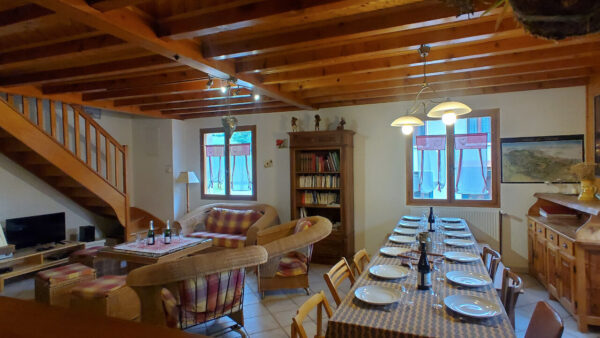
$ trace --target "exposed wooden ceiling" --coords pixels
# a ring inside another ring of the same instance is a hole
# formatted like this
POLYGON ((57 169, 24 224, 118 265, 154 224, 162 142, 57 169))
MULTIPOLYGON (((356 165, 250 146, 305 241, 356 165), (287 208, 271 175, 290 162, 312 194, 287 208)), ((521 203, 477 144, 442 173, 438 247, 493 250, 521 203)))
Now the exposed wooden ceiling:
POLYGON ((420 90, 423 79, 423 61, 416 51, 421 43, 432 46, 427 62, 428 83, 442 96, 458 96, 583 85, 600 64, 600 34, 556 42, 531 37, 507 13, 498 20, 500 9, 481 16, 491 3, 476 3, 475 14, 457 16, 458 10, 435 0, 92 0, 0 0, 0 91, 43 97, 137 114, 180 119, 223 115, 230 110, 232 114, 249 114, 409 100, 420 90), (236 96, 228 97, 221 92, 219 80, 207 89, 208 75, 224 79, 234 76, 243 88, 236 96), (260 101, 254 101, 252 87, 263 95, 260 101))

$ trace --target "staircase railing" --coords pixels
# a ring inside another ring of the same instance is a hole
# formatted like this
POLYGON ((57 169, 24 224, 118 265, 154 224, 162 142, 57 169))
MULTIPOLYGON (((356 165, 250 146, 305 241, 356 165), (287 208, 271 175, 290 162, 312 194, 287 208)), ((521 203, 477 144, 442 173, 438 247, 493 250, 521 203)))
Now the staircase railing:
POLYGON ((1 93, 0 97, 26 118, 31 123, 56 141, 94 172, 119 192, 125 196, 127 195, 127 146, 120 144, 89 115, 85 112, 81 106, 68 104, 58 101, 1 93))

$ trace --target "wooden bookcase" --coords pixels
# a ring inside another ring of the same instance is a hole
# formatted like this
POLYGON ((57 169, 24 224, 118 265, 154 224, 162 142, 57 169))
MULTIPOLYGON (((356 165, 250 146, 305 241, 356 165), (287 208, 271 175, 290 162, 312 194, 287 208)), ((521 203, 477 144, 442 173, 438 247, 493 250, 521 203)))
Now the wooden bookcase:
POLYGON ((353 139, 354 131, 346 130, 339 131, 296 132, 289 133, 290 137, 291 202, 291 218, 296 219, 302 217, 301 210, 305 210, 308 217, 316 215, 328 218, 334 225, 331 235, 314 245, 312 262, 331 264, 337 262, 341 257, 352 258, 354 251, 354 210, 353 171, 353 139), (315 202, 310 199, 316 195, 322 200, 315 202), (317 157, 323 158, 320 162, 317 157))

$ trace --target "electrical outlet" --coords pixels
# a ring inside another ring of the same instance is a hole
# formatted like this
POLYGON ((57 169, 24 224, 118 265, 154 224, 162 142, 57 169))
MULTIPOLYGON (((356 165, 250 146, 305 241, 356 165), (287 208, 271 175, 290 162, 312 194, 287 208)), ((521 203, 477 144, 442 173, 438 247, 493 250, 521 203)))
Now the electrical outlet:
POLYGON ((273 166, 273 162, 272 160, 268 160, 264 162, 264 168, 269 168, 273 166))

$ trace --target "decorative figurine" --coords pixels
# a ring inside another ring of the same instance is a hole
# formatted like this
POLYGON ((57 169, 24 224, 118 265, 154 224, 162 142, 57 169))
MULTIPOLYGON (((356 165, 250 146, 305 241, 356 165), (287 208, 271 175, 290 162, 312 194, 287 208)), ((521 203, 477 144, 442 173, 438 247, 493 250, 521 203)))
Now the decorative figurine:
POLYGON ((298 132, 299 130, 298 125, 297 127, 297 123, 298 119, 296 117, 292 117, 291 122, 292 132, 298 132))
POLYGON ((319 114, 316 114, 315 117, 315 131, 319 131, 319 126, 321 119, 319 114))
POLYGON ((344 130, 344 126, 346 123, 346 122, 343 117, 340 120, 340 121, 336 129, 339 130, 344 130))

